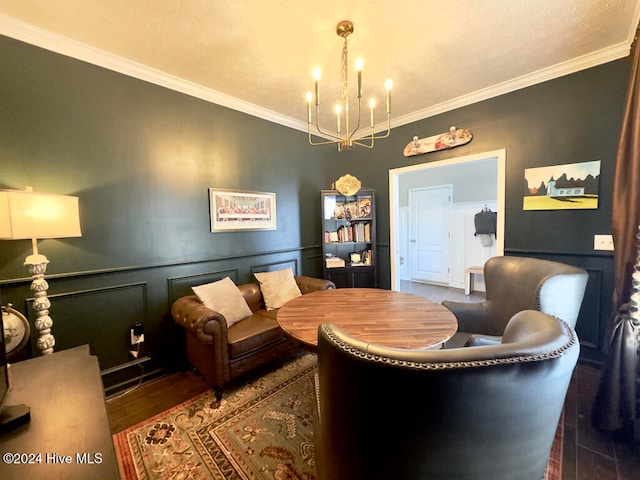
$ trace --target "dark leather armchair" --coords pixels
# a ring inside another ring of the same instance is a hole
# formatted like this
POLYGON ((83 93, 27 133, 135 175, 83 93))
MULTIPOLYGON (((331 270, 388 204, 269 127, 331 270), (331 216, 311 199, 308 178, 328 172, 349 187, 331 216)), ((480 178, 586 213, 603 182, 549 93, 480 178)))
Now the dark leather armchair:
POLYGON ((538 311, 529 310, 518 313, 509 322, 499 345, 425 351, 392 349, 357 340, 333 325, 325 324, 319 328, 317 395, 314 429, 316 461, 319 480, 406 480, 429 479, 464 480, 541 480, 547 464, 569 383, 579 355, 579 344, 572 328, 555 318, 538 311))
MULTIPOLYGON (((188 361, 214 390, 218 401, 222 398, 223 384, 259 366, 288 354, 302 345, 285 334, 276 321, 277 310, 266 310, 259 285, 255 283, 237 285, 253 314, 228 327, 224 315, 207 307, 194 295, 181 297, 173 303, 171 310, 173 320, 186 331, 186 349, 188 361)), ((336 285, 327 280, 303 276, 294 276, 296 282, 302 294, 319 290, 334 289, 336 285)))
POLYGON ((443 300, 442 304, 454 313, 458 321, 458 332, 444 347, 498 343, 508 321, 517 312, 529 309, 537 310, 547 313, 563 320, 574 329, 578 317, 588 279, 588 273, 583 269, 557 262, 525 257, 503 256, 490 258, 484 265, 484 273, 486 289, 486 301, 478 303, 463 303, 443 300))

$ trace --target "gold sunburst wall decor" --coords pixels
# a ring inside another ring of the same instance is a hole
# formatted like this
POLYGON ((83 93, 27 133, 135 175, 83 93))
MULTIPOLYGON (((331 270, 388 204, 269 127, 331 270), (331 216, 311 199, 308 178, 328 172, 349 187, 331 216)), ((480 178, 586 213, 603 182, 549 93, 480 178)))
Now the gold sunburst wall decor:
POLYGON ((338 179, 335 183, 335 187, 337 191, 343 195, 347 196, 351 196, 356 194, 361 188, 361 183, 356 177, 349 174, 346 174, 338 179))

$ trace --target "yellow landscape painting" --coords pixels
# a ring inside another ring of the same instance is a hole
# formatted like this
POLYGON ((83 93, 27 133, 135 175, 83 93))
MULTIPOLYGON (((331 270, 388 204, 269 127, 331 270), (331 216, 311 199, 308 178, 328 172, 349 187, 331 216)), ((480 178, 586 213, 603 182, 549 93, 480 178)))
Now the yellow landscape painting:
POLYGON ((525 169, 525 177, 523 197, 523 210, 554 210, 577 209, 598 209, 598 203, 600 167, 600 160, 586 162, 538 167, 525 169))

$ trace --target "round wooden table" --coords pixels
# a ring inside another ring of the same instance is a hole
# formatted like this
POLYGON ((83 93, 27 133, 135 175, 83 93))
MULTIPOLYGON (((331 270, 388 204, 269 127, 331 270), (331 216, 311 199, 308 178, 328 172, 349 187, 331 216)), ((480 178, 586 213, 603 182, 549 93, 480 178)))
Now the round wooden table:
POLYGON ((384 346, 408 349, 426 349, 442 343, 452 337, 457 330, 457 321, 453 313, 440 304, 415 295, 388 290, 365 288, 346 288, 340 289, 318 291, 303 295, 288 302, 278 310, 277 320, 282 329, 292 337, 302 342, 313 351, 317 348, 317 337, 318 327, 324 323, 333 323, 358 339, 384 346))

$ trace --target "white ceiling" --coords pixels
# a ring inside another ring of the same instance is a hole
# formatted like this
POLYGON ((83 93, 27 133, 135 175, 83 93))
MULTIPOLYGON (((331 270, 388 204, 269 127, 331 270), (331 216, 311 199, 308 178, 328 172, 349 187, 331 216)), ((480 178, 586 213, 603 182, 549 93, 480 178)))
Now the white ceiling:
POLYGON ((323 111, 329 111, 338 100, 340 54, 343 40, 334 33, 337 22, 346 19, 354 22, 355 31, 349 42, 350 64, 358 57, 364 58, 363 83, 364 97, 377 96, 379 104, 384 98, 383 82, 388 77, 393 78, 392 107, 392 126, 397 126, 524 87, 627 56, 640 18, 640 0, 326 0, 313 2, 305 0, 64 0, 0 0, 0 34, 139 78, 306 132, 306 92, 312 89, 311 69, 319 66, 323 72, 320 89, 323 111))

